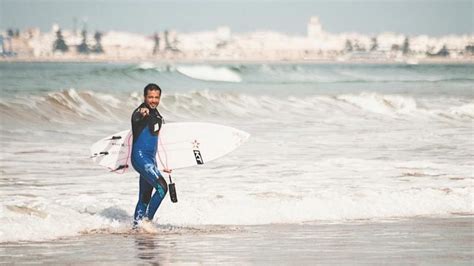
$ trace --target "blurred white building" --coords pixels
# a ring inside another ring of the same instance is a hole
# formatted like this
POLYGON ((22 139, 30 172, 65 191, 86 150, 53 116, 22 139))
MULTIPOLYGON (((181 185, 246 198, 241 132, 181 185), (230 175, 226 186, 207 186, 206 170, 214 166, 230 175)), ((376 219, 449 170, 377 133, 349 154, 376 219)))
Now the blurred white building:
POLYGON ((319 39, 323 37, 324 33, 323 29, 318 17, 316 16, 312 16, 314 17, 311 17, 309 22, 307 26, 307 37, 310 39, 319 39))

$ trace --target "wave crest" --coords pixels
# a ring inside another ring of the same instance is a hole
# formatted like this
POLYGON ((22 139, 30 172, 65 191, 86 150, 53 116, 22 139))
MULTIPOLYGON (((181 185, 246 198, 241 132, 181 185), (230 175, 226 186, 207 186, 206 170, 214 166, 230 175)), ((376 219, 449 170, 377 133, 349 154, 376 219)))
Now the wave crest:
MULTIPOLYGON (((369 119, 374 116, 388 119, 402 117, 409 119, 414 119, 418 118, 469 121, 474 120, 474 104, 457 101, 453 103, 446 99, 423 100, 421 104, 414 97, 399 95, 387 95, 374 93, 346 94, 333 96, 317 95, 301 97, 291 96, 282 97, 263 95, 255 95, 231 92, 214 92, 206 90, 183 93, 165 94, 161 101, 160 110, 169 120, 210 119, 246 119, 259 118, 273 121, 282 120, 298 121, 311 119, 315 120, 327 118, 328 114, 336 118, 361 118, 369 119)), ((68 89, 41 96, 37 96, 31 99, 17 98, 8 100, 4 99, 0 102, 0 112, 3 122, 19 123, 24 122, 36 123, 47 122, 55 122, 67 124, 72 124, 81 121, 93 121, 120 122, 127 121, 132 110, 141 103, 142 99, 137 93, 118 95, 114 95, 68 89)))
POLYGON ((335 97, 338 99, 358 107, 359 108, 371 112, 381 114, 390 115, 404 113, 411 113, 417 110, 417 104, 415 100, 410 97, 406 97, 398 95, 381 95, 374 93, 362 93, 358 95, 342 95, 335 97))
POLYGON ((176 69, 178 72, 188 77, 195 79, 209 81, 235 82, 241 82, 242 80, 241 76, 235 71, 231 68, 225 67, 217 67, 206 65, 197 65, 193 66, 178 66, 176 69))
POLYGON ((81 120, 89 121, 102 120, 117 120, 122 118, 121 113, 122 101, 111 95, 86 91, 79 92, 74 89, 67 89, 61 91, 49 93, 44 96, 36 96, 28 99, 22 98, 17 98, 10 100, 4 100, 0 104, 0 111, 2 115, 2 120, 15 123, 22 122, 36 123, 47 122, 57 122, 67 124, 73 124, 81 120))

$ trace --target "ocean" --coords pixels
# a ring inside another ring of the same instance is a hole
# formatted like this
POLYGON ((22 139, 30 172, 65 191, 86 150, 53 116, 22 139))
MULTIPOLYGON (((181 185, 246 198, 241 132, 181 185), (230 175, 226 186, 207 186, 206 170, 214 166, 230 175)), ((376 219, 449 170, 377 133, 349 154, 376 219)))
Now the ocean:
POLYGON ((377 64, 245 63, 223 64, 138 63, 0 63, 1 172, 0 182, 0 258, 7 263, 32 261, 48 263, 56 260, 64 263, 87 262, 82 255, 95 247, 111 251, 105 262, 138 263, 144 259, 132 252, 124 261, 113 255, 141 248, 136 242, 145 237, 153 249, 159 247, 160 255, 144 257, 147 262, 155 260, 170 263, 270 263, 274 257, 284 264, 310 264, 323 257, 320 263, 382 262, 384 251, 394 263, 472 263, 473 229, 474 127, 474 64, 377 64), (138 196, 138 175, 134 172, 118 175, 94 164, 89 157, 89 146, 103 137, 130 128, 131 111, 142 102, 143 87, 149 83, 158 83, 163 91, 159 109, 167 122, 209 122, 235 127, 251 134, 249 140, 229 155, 199 167, 180 169, 173 171, 179 202, 173 205, 167 196, 155 217, 158 232, 150 236, 130 231, 132 216, 138 196), (178 257, 170 246, 187 250, 178 257), (441 252, 449 257, 432 259, 441 252), (409 247, 400 243, 418 243, 409 247), (411 261, 406 254, 416 254, 411 261), (254 248, 265 250, 261 255, 254 248))

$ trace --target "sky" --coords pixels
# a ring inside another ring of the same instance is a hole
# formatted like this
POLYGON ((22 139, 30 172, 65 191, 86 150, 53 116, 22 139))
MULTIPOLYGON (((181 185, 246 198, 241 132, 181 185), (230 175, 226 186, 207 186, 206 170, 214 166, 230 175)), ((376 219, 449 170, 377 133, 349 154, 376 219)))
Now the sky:
POLYGON ((180 32, 189 32, 213 30, 220 26, 229 26, 232 32, 247 32, 271 30, 291 35, 306 35, 308 20, 313 16, 318 16, 325 31, 333 33, 352 32, 374 35, 383 32, 393 32, 411 35, 422 35, 439 36, 453 34, 474 34, 474 0, 348 0, 239 0, 165 0, 82 0, 0 0, 0 29, 17 28, 21 30, 31 27, 38 27, 43 31, 50 31, 54 23, 58 23, 63 29, 72 29, 75 23, 78 29, 86 25, 89 31, 99 30, 104 31, 114 30, 150 34, 168 29, 180 32))

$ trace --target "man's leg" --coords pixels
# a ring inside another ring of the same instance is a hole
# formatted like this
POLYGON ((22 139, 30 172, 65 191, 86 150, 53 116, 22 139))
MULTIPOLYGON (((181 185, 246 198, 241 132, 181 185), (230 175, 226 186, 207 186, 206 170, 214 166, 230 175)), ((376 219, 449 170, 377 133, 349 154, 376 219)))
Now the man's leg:
POLYGON ((155 188, 156 190, 151 199, 148 208, 148 213, 147 215, 149 220, 152 220, 155 214, 167 192, 168 188, 166 182, 157 168, 154 164, 148 164, 144 166, 145 170, 144 176, 146 180, 149 184, 155 188))
POLYGON ((167 189, 167 184, 164 178, 160 175, 158 179, 158 186, 155 188, 156 190, 153 195, 150 202, 148 209, 148 218, 149 220, 153 220, 155 214, 159 207, 167 192, 168 188, 167 189))
POLYGON ((140 175, 139 186, 139 199, 137 204, 136 207, 134 215, 134 224, 136 225, 138 221, 142 219, 146 214, 147 207, 150 202, 153 186, 148 183, 143 175, 140 175))

